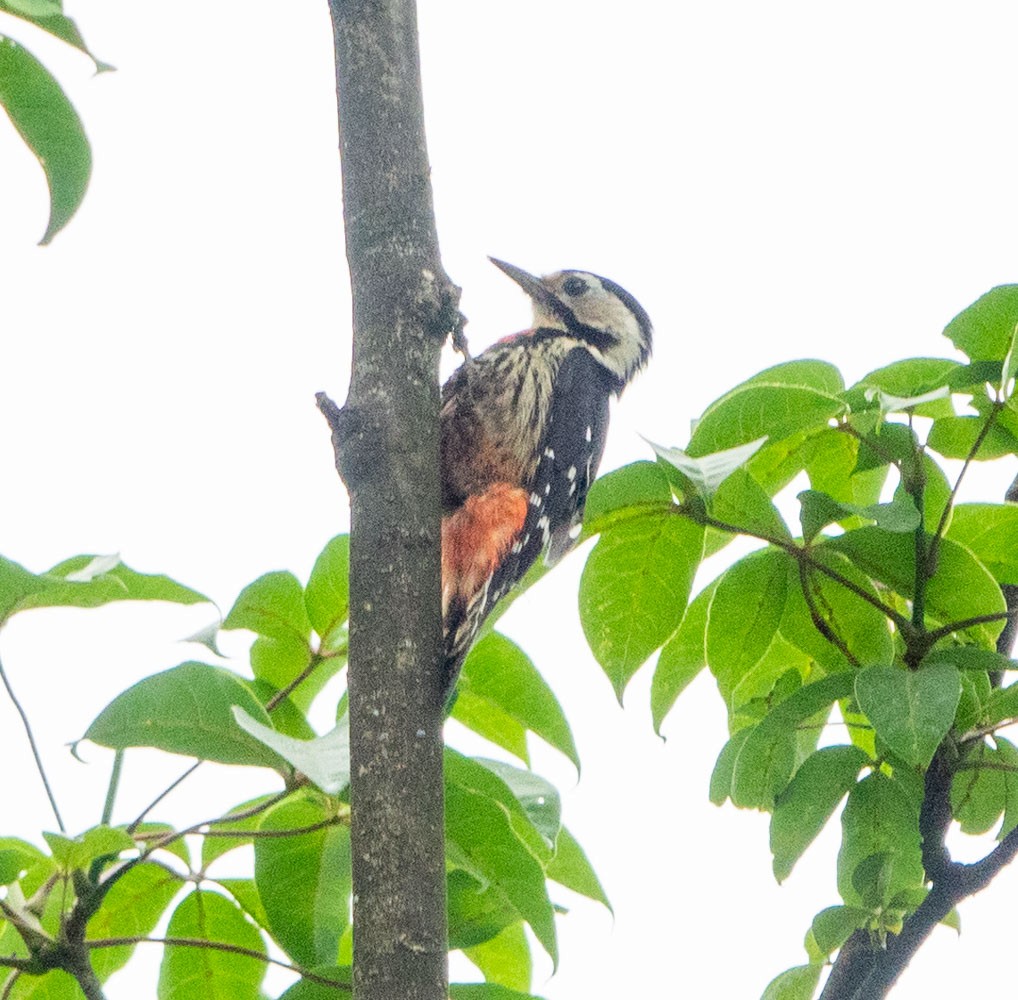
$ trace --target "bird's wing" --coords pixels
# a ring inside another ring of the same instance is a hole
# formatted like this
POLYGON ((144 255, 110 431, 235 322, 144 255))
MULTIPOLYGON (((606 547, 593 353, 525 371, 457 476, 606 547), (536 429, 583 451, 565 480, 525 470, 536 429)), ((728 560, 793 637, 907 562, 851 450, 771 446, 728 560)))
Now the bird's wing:
POLYGON ((608 373, 585 348, 575 348, 565 356, 556 375, 555 390, 541 442, 538 463, 530 488, 524 524, 501 561, 455 622, 447 638, 447 673, 451 686, 480 627, 497 602, 524 576, 541 553, 547 549, 549 564, 557 560, 572 546, 575 526, 581 521, 587 493, 596 473, 603 452, 607 431, 609 397, 611 390, 608 373))

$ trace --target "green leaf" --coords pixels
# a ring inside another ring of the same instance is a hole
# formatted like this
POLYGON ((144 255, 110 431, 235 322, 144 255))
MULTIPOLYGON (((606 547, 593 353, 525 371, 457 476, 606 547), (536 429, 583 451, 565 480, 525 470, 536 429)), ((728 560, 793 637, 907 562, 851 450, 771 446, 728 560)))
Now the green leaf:
MULTIPOLYGON (((249 653, 253 675, 278 691, 288 688, 299 677, 304 676, 311 662, 313 654, 306 640, 297 637, 277 638, 258 636, 252 644, 249 653)), ((314 699, 331 676, 345 664, 343 658, 318 659, 314 668, 287 696, 300 709, 306 712, 314 699)))
POLYGON ((592 485, 586 501, 584 516, 583 537, 589 537, 597 533, 621 514, 645 513, 648 507, 655 509, 668 508, 674 504, 667 476, 660 466, 652 462, 638 461, 600 477, 592 485))
MULTIPOLYGON (((824 430, 810 437, 802 448, 804 468, 809 478, 811 488, 826 494, 839 502, 865 506, 879 502, 888 470, 888 464, 879 456, 870 468, 860 468, 860 459, 869 449, 856 438, 843 430, 833 428, 824 430)), ((857 523, 849 519, 845 526, 856 527, 857 523)))
POLYGON ((547 877, 561 885, 590 899, 603 904, 608 910, 613 912, 610 902, 594 870, 581 847, 566 827, 560 828, 553 858, 548 863, 546 869, 547 877))
POLYGON ((983 741, 973 747, 964 755, 964 767, 955 773, 952 780, 950 795, 952 814, 965 834, 980 835, 988 832, 997 822, 1007 805, 1008 777, 1004 755, 983 741))
POLYGON ((1018 669, 1016 662, 994 651, 974 646, 956 646, 940 646, 931 651, 924 659, 923 664, 942 663, 952 663, 961 670, 972 671, 1002 671, 1018 669))
POLYGON ((522 924, 518 913, 500 890, 490 884, 484 885, 465 871, 457 868, 448 872, 447 889, 447 903, 450 950, 461 950, 475 947, 496 937, 509 926, 522 924))
POLYGON ((749 671, 761 661, 773 641, 782 617, 786 594, 788 557, 776 550, 765 550, 746 557, 727 570, 720 580, 709 606, 706 634, 706 650, 708 663, 726 702, 730 705, 733 692, 749 671))
POLYGON ((481 972, 489 984, 496 984, 510 989, 529 990, 532 974, 532 963, 529 944, 522 921, 517 920, 490 939, 464 950, 465 955, 481 972))
POLYGON ((684 614, 693 578, 700 561, 704 529, 683 516, 669 515, 649 515, 615 525, 603 534, 587 560, 580 583, 579 601, 581 622, 590 648, 607 674, 620 700, 629 680, 650 655, 672 635, 684 614))
POLYGON ((479 736, 504 749, 522 762, 529 765, 530 761, 526 726, 495 705, 471 693, 462 682, 462 676, 457 688, 457 694, 453 708, 452 717, 479 736))
POLYGON ((729 477, 744 466, 752 456, 762 448, 768 439, 764 436, 743 444, 696 457, 680 449, 661 446, 648 441, 658 457, 680 473, 684 484, 691 493, 707 498, 712 497, 729 477))
POLYGON ((0 623, 18 611, 32 608, 69 606, 90 608, 121 600, 160 600, 187 605, 210 601, 206 596, 165 576, 141 574, 121 563, 118 556, 80 555, 64 561, 43 574, 33 574, 15 562, 0 557, 0 623))
POLYGON ((776 802, 770 826, 770 840, 775 878, 781 883, 790 874, 795 864, 822 829, 838 804, 856 782, 859 772, 869 761, 868 756, 855 746, 831 746, 817 751, 806 759, 776 802))
POLYGON ((687 450, 691 456, 703 456, 765 437, 774 442, 800 431, 825 428, 830 419, 844 412, 846 404, 838 397, 844 388, 840 374, 834 366, 818 361, 797 361, 769 368, 733 389, 708 407, 696 426, 687 450))
POLYGON ((306 966, 336 962, 340 938, 349 922, 351 879, 350 835, 348 827, 335 823, 289 836, 280 835, 282 831, 303 829, 326 823, 332 818, 321 802, 308 796, 282 802, 264 814, 258 827, 262 832, 275 832, 276 836, 255 838, 255 880, 272 936, 295 961, 306 966))
POLYGON ((257 886, 253 878, 218 878, 215 882, 228 892, 241 907, 254 921, 260 927, 268 927, 268 919, 257 890, 257 886))
POLYGON ((999 758, 1005 765, 1007 770, 1003 772, 1005 776, 1005 806, 1002 824, 997 833, 997 839, 1001 840, 1011 832, 1018 824, 1018 747, 998 734, 994 736, 994 740, 999 758))
POLYGON ((868 910, 847 906, 832 906, 821 911, 814 917, 811 928, 813 939, 822 954, 828 956, 843 945, 856 930, 866 926, 870 916, 868 910))
POLYGON ((87 47, 75 22, 61 13, 61 0, 0 0, 0 10, 5 10, 34 24, 58 39, 76 48, 91 58, 97 73, 109 71, 115 68, 97 59, 87 47))
POLYGON ((990 706, 992 704, 994 691, 991 687, 990 677, 986 672, 961 670, 961 696, 953 728, 960 734, 964 734, 975 727, 988 717, 990 706))
POLYGON ((927 446, 946 458, 961 459, 993 460, 1004 456, 1018 453, 1018 440, 1005 428, 997 424, 992 425, 980 443, 978 450, 974 451, 977 440, 984 431, 987 418, 982 416, 947 416, 934 421, 927 442, 927 446))
POLYGON ((855 691, 857 703, 870 720, 878 737, 908 764, 924 769, 928 767, 937 748, 953 723, 961 692, 960 676, 957 668, 948 663, 929 665, 915 672, 891 667, 871 667, 860 672, 856 678, 855 691))
POLYGON ((350 780, 349 720, 345 716, 336 727, 324 736, 309 740, 293 738, 259 722, 237 705, 232 710, 236 723, 259 742, 271 749, 305 775, 320 789, 330 795, 336 794, 348 785, 350 780))
POLYGON ((304 602, 304 592, 299 582, 293 574, 285 571, 278 571, 265 574, 243 589, 221 626, 227 629, 245 628, 260 635, 282 640, 300 640, 306 645, 310 637, 311 625, 304 602))
MULTIPOLYGON (((261 1000, 261 984, 266 968, 265 961, 253 957, 209 948, 166 945, 161 966, 157 994, 158 1000, 192 1000, 199 995, 205 1000, 261 1000)), ((211 941, 263 952, 264 945, 260 934, 245 918, 241 910, 221 894, 197 889, 183 899, 177 907, 169 923, 167 936, 211 941)))
POLYGON ((349 607, 349 536, 344 534, 335 537, 329 541, 318 557, 311 572, 304 595, 304 602, 308 618, 315 631, 323 640, 330 636, 347 620, 349 607))
POLYGON ((557 949, 553 910, 547 894, 544 868, 518 834, 503 804, 478 791, 471 790, 447 778, 446 787, 446 837, 480 878, 498 887, 528 924, 553 961, 557 964, 557 949))
POLYGON ((781 702, 758 724, 750 730, 735 759, 731 783, 731 797, 734 804, 744 808, 771 809, 776 796, 786 788, 795 763, 797 729, 800 724, 851 692, 853 678, 849 672, 832 675, 806 685, 781 702))
POLYGON ((742 728, 734 733, 721 750, 711 775, 709 787, 709 799, 713 804, 720 806, 731 797, 734 769, 737 758, 751 731, 751 728, 742 728))
POLYGON ((800 523, 802 527, 804 541, 811 542, 823 528, 846 517, 849 513, 842 504, 822 492, 810 489, 801 492, 797 495, 800 505, 800 523))
POLYGON ((999 583, 1018 584, 1018 504, 969 503, 956 505, 947 536, 970 550, 989 571, 999 583))
POLYGON ((931 411, 942 416, 944 409, 950 409, 949 399, 951 394, 948 386, 944 385, 915 396, 898 396, 879 389, 866 389, 864 394, 867 400, 877 402, 881 416, 888 413, 899 412, 922 413, 931 411))
MULTIPOLYGON (((853 590, 815 569, 811 569, 807 575, 807 583, 816 615, 838 637, 857 663, 865 666, 890 662, 894 651, 894 645, 885 614, 853 590)), ((814 621, 803 591, 803 583, 796 564, 789 562, 789 574, 784 612, 779 628, 781 636, 829 671, 846 669, 854 664, 839 647, 823 635, 814 621)), ((819 547, 814 550, 814 557, 845 580, 877 600, 878 595, 870 580, 844 556, 819 547)))
POLYGON ((879 389, 890 395, 904 398, 921 396, 949 384, 951 379, 963 366, 951 359, 921 357, 906 359, 893 363, 869 373, 845 393, 846 398, 850 400, 853 410, 860 409, 862 390, 869 388, 879 389))
POLYGON ((279 698, 279 692, 274 686, 263 680, 255 679, 252 685, 254 691, 262 704, 267 706, 271 703, 271 714, 273 729, 277 732, 301 740, 314 740, 317 734, 308 721, 306 716, 293 702, 289 697, 279 698))
POLYGON ((974 361, 1003 361, 1009 351, 1018 319, 1018 285, 1001 285, 992 289, 956 316, 945 328, 944 333, 956 347, 974 361))
POLYGON ((919 512, 907 494, 894 499, 892 503, 880 503, 863 506, 838 502, 826 494, 813 490, 807 490, 797 494, 801 505, 800 516, 804 538, 809 542, 827 525, 854 517, 873 522, 879 527, 887 531, 899 533, 914 531, 920 524, 919 512))
POLYGON ((519 796, 505 778, 512 776, 507 772, 505 777, 492 766, 494 762, 478 758, 466 757, 446 746, 444 762, 446 785, 454 784, 463 789, 481 794, 498 803, 502 808, 516 834, 534 856, 544 864, 551 858, 560 823, 560 799, 557 791, 537 775, 533 775, 534 783, 530 784, 524 776, 530 772, 518 772, 519 780, 513 782, 521 788, 523 797, 519 796), (549 798, 547 803, 531 802, 529 807, 522 799, 532 794, 534 799, 549 798))
POLYGON ((706 633, 708 608, 720 580, 715 580, 700 592, 689 604, 678 630, 662 649, 654 673, 651 690, 651 704, 655 731, 660 735, 661 725, 681 693, 706 665, 706 633))
POLYGON ((496 709, 540 737, 571 760, 579 770, 579 756, 566 716, 550 688, 523 650, 504 635, 493 631, 475 644, 465 662, 459 688, 460 692, 452 716, 470 726, 469 719, 463 716, 470 711, 470 700, 477 700, 496 709), (462 711, 459 704, 465 697, 468 703, 462 711))
POLYGON ((19 979, 9 994, 9 1000, 82 1000, 84 995, 74 979, 66 973, 59 970, 53 970, 40 977, 31 977, 24 976, 19 979))
POLYGON ((5 886, 19 879, 26 866, 26 859, 21 851, 10 848, 0 849, 0 886, 5 886))
MULTIPOLYGON (((1012 684, 1006 687, 1002 687, 992 691, 986 710, 986 724, 995 725, 1002 722, 1018 719, 1018 684, 1012 684)), ((986 674, 976 674, 980 676, 988 678, 986 674)))
POLYGON ((472 984, 450 984, 449 993, 451 1000, 540 1000, 542 999, 529 993, 519 992, 496 983, 476 983, 472 984))
POLYGON ((782 973, 770 982, 763 993, 761 1000, 812 1000, 817 985, 823 968, 819 963, 790 968, 782 973))
POLYGON ((744 468, 737 469, 720 484, 709 506, 710 513, 715 519, 738 527, 742 532, 762 537, 791 541, 792 536, 782 517, 766 492, 744 468))
POLYGON ((918 803, 905 793, 900 784, 879 772, 874 772, 854 785, 842 814, 842 844, 838 857, 838 887, 844 902, 850 906, 879 907, 903 889, 923 885, 924 875, 920 853, 918 823, 918 803), (871 857, 891 862, 880 866, 888 876, 879 885, 874 881, 869 884, 856 876, 858 869, 871 857), (879 890, 879 898, 870 899, 870 890, 879 890))
MULTIPOLYGON (((184 884, 183 880, 161 865, 143 862, 134 866, 114 883, 97 912, 88 923, 87 938, 91 940, 118 938, 146 937, 152 933, 165 911, 184 884)), ((95 949, 91 951, 91 960, 96 973, 102 981, 127 964, 134 950, 134 944, 118 947, 95 949)))
POLYGON ((45 173, 50 195, 50 215, 48 225, 40 243, 46 245, 67 224, 81 203, 88 185, 92 164, 90 147, 80 119, 58 83, 38 60, 14 40, 0 35, 0 103, 26 144, 39 161, 45 173))
POLYGON ((114 699, 90 725, 83 738, 114 749, 145 746, 228 764, 242 764, 278 768, 281 762, 278 756, 242 730, 233 719, 232 706, 239 706, 255 719, 268 726, 268 715, 247 684, 228 670, 197 662, 187 662, 140 681, 114 699))
POLYGON ((107 825, 98 825, 78 836, 71 838, 61 834, 44 832, 43 836, 51 850, 55 860, 66 870, 84 869, 99 859, 118 856, 121 852, 134 849, 135 845, 134 840, 124 829, 111 827, 107 825))
POLYGON ((336 1000, 340 997, 352 995, 352 968, 333 965, 328 966, 322 965, 309 970, 317 975, 336 983, 339 988, 324 985, 304 979, 300 980, 279 996, 279 1000, 336 1000))
MULTIPOLYGON (((936 573, 929 582, 926 594, 928 615, 944 625, 983 615, 1003 612, 1005 606, 999 587, 987 569, 964 547, 945 537, 939 546, 936 573)), ((907 599, 914 597, 915 548, 913 538, 874 527, 855 530, 825 541, 823 545, 846 553, 859 568, 874 578, 890 586, 907 599)), ((1002 621, 983 625, 972 626, 968 629, 982 644, 991 645, 1002 628, 1002 621)))
POLYGON ((246 801, 232 808, 225 814, 226 818, 222 821, 208 824, 208 829, 212 836, 205 836, 202 841, 201 858, 202 870, 207 869, 212 862, 235 848, 251 843, 253 838, 249 834, 241 831, 248 831, 257 826, 258 820, 257 816, 238 819, 228 818, 239 813, 247 813, 254 807, 268 801, 272 796, 265 795, 246 801), (222 836, 229 832, 232 836, 222 836))
POLYGON ((546 780, 532 771, 518 768, 500 761, 484 758, 472 758, 503 781, 523 808, 529 820, 550 846, 556 842, 561 826, 561 800, 557 789, 546 780))

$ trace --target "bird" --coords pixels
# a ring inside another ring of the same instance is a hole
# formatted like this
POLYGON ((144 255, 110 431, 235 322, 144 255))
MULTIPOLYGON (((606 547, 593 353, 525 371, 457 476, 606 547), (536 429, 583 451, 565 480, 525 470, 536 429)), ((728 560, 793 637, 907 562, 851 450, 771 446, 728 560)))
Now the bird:
POLYGON ((552 565, 572 546, 579 531, 587 495, 598 469, 607 436, 610 398, 618 396, 650 360, 653 328, 646 310, 619 284, 586 270, 562 270, 539 277, 493 256, 490 261, 523 289, 533 304, 533 327, 500 340, 459 367, 443 385, 440 418, 440 473, 442 508, 442 600, 444 635, 443 692, 449 705, 464 660, 483 623, 500 599, 519 581, 542 553, 552 565))

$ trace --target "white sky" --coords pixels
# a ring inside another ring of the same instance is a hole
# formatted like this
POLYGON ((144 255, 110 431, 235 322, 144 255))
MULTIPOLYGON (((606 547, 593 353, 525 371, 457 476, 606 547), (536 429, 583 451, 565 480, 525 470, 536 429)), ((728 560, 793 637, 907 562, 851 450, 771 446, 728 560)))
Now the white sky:
MULTIPOLYGON (((1014 48, 1018 11, 1011 3, 689 3, 520 0, 512 4, 422 0, 420 12, 430 148, 441 239, 448 271, 462 285, 473 350, 528 323, 525 297, 484 260, 489 252, 537 272, 580 266, 613 277, 640 298, 656 323, 654 363, 616 410, 604 470, 649 454, 637 435, 682 445, 691 420, 721 391, 770 363, 809 355, 832 360, 852 379, 897 357, 951 352, 938 331, 989 286, 1018 278, 1014 48)), ((95 150, 95 174, 83 210, 48 250, 34 247, 46 224, 45 190, 40 169, 0 121, 0 552, 38 571, 75 552, 119 552, 135 569, 172 574, 229 606, 241 587, 263 571, 288 567, 304 577, 324 542, 348 523, 325 425, 313 404, 316 389, 345 396, 349 341, 329 23, 324 2, 143 4, 133 0, 66 0, 96 53, 120 71, 93 80, 86 59, 0 18, 58 74, 82 115, 95 150)), ((634 681, 623 713, 585 648, 574 607, 581 557, 572 557, 504 620, 563 698, 585 763, 581 782, 552 751, 536 753, 536 767, 564 788, 566 820, 586 847, 615 904, 616 919, 580 900, 560 923, 560 973, 540 966, 534 990, 553 1000, 616 996, 758 996, 772 975, 805 959, 800 943, 815 910, 833 903, 836 837, 826 836, 780 889, 771 878, 765 817, 707 804, 707 777, 725 737, 722 708, 708 677, 684 695, 660 742, 650 731, 647 670, 634 681)), ((35 722, 71 830, 97 822, 109 755, 90 747, 84 767, 62 749, 114 694, 143 675, 199 653, 173 642, 208 621, 207 609, 122 608, 20 616, 3 634, 4 661, 35 722)), ((940 929, 900 983, 895 998, 989 994, 1009 985, 1017 875, 1012 871, 962 909, 963 937, 940 929)), ((11 706, 0 704, 6 809, 0 831, 31 837, 52 825, 11 706)), ((145 756, 126 768, 123 819, 181 766, 145 756)), ((224 777, 210 773, 164 812, 193 819, 212 814, 224 777)), ((152 948, 108 987, 110 1000, 144 996, 159 952, 152 948)), ((239 797, 264 785, 229 773, 239 797)), ((996 498, 1014 469, 985 480, 996 498)))

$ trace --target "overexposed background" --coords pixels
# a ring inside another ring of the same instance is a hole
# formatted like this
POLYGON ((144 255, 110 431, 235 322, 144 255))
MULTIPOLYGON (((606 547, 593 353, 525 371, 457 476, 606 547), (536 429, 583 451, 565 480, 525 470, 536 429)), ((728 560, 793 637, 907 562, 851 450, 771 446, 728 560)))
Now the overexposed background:
MULTIPOLYGON (((526 298, 484 259, 489 252, 538 273, 574 266, 609 275, 638 296, 656 323, 654 363, 616 409, 603 470, 649 454, 639 436, 680 445, 705 404, 741 379, 774 362, 813 355, 838 363, 849 381, 897 357, 952 353, 938 331, 991 285, 1018 279, 1013 3, 719 3, 581 0, 420 0, 422 55, 435 200, 446 267, 462 286, 473 351, 529 322, 526 298)), ((304 579, 323 543, 347 525, 347 510, 314 391, 343 398, 349 374, 349 296, 344 263, 330 27, 324 1, 145 4, 132 0, 66 0, 95 53, 119 71, 93 79, 86 58, 6 17, 0 23, 56 72, 81 114, 95 151, 94 180, 81 212, 48 249, 35 248, 47 216, 43 173, 4 121, 0 133, 0 551, 37 572, 76 552, 118 552, 136 570, 167 573, 212 596, 225 611, 243 585, 268 569, 290 568, 304 579)), ((659 740, 649 726, 647 669, 634 680, 622 711, 584 644, 574 605, 582 557, 574 556, 516 605, 502 623, 532 655, 566 706, 585 766, 578 784, 568 762, 538 747, 534 765, 563 788, 565 819, 585 846, 615 905, 615 919, 593 903, 567 898, 558 974, 540 962, 534 991, 555 1000, 618 996, 755 998, 780 970, 805 960, 800 941, 817 909, 835 902, 836 823, 780 888, 771 879, 766 817, 709 805, 706 781, 725 736, 723 709, 708 676, 684 694, 659 740)), ((202 652, 176 642, 213 618, 211 609, 119 606, 98 611, 20 614, 4 632, 0 653, 33 720, 71 832, 97 823, 111 755, 88 746, 81 765, 65 749, 113 695, 140 677, 202 652)), ((902 999, 997 993, 1009 986, 1018 876, 1011 871, 962 909, 963 936, 938 929, 894 993, 902 999)), ((0 832, 33 838, 53 825, 12 706, 0 701, 0 740, 7 808, 0 832)), ((127 819, 181 768, 181 761, 129 754, 118 819, 127 819)), ((161 814, 194 820, 215 814, 226 773, 208 767, 161 814)), ((151 948, 110 982, 110 1000, 153 993, 158 949, 151 948)), ((266 780, 227 772, 240 800, 266 780)), ((1014 469, 986 477, 986 497, 1000 496, 1014 469)), ((239 635, 223 641, 226 652, 244 653, 239 635)))

